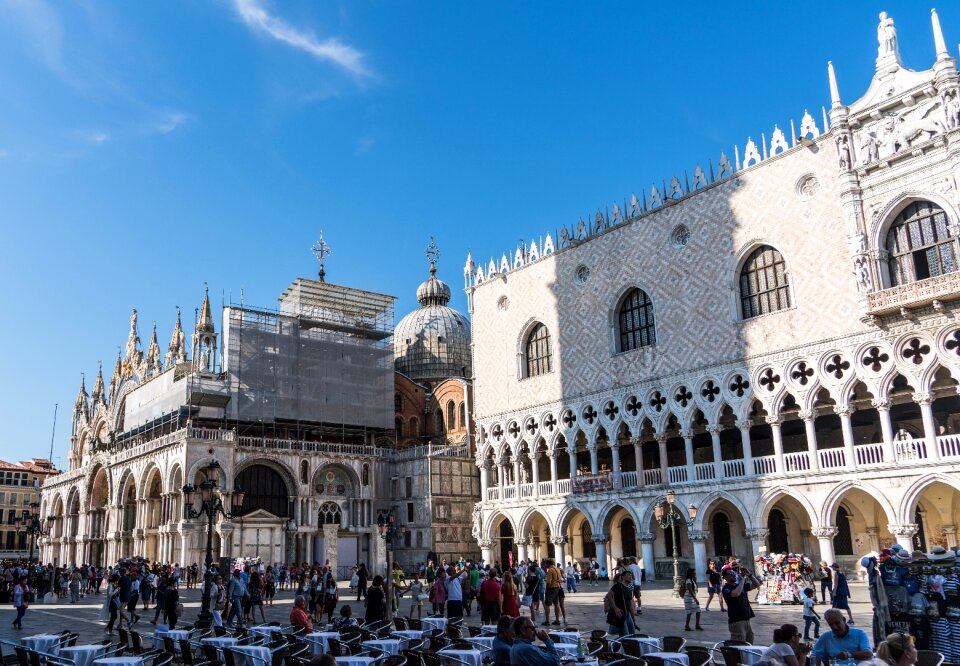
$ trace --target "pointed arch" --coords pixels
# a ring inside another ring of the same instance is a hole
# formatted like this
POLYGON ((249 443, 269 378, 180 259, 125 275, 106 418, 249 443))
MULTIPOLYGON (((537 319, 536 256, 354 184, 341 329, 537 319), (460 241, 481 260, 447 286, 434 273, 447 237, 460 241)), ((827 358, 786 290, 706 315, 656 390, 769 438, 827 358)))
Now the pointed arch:
POLYGON ((595 523, 594 533, 610 534, 611 521, 616 514, 620 509, 624 510, 633 521, 635 525, 639 525, 638 517, 629 503, 618 500, 611 500, 604 505, 598 513, 595 523))
POLYGON ((951 487, 960 492, 960 481, 954 477, 943 473, 935 473, 922 476, 913 482, 907 489, 904 494, 899 507, 899 522, 905 524, 913 523, 918 502, 923 492, 935 483, 939 482, 951 487))
POLYGON ((551 521, 547 514, 541 510, 535 507, 529 507, 521 516, 517 522, 517 529, 515 532, 520 539, 529 533, 531 526, 536 517, 540 517, 550 527, 551 521))
POLYGON ((698 531, 705 529, 704 524, 714 505, 721 502, 726 501, 739 511, 748 528, 754 527, 750 524, 751 513, 746 507, 737 495, 722 490, 711 492, 699 500, 697 517, 694 521, 694 525, 693 529, 698 531))
POLYGON ((782 486, 776 486, 765 491, 757 502, 755 511, 750 514, 755 525, 759 527, 766 527, 770 510, 779 499, 785 497, 795 500, 804 510, 813 526, 820 526, 818 513, 808 497, 802 493, 794 493, 793 489, 782 486))
POLYGON ((499 537, 498 530, 499 526, 503 521, 507 521, 510 526, 513 530, 514 535, 518 534, 517 528, 515 523, 507 513, 501 511, 497 511, 490 515, 484 532, 485 538, 489 540, 495 540, 499 537))
POLYGON ((879 504, 886 515, 888 524, 896 524, 898 515, 892 503, 878 488, 869 483, 856 479, 842 481, 832 488, 822 503, 819 519, 820 526, 832 526, 834 522, 834 515, 844 495, 851 490, 858 489, 873 497, 879 504))

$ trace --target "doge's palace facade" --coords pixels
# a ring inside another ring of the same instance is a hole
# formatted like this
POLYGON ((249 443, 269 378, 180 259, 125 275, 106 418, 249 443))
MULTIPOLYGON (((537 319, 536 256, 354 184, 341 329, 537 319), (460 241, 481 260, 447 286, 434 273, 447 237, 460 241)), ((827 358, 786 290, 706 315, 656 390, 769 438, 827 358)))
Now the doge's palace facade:
POLYGON ((571 227, 480 265, 468 258, 464 278, 472 315, 481 499, 475 511, 474 533, 487 560, 551 556, 562 560, 639 555, 649 576, 671 571, 672 538, 653 519, 653 508, 670 487, 684 507, 696 506, 696 517, 679 535, 680 558, 703 574, 707 557, 797 551, 851 568, 860 554, 897 541, 912 550, 956 545, 960 511, 960 271, 960 77, 933 11, 933 68, 915 72, 902 64, 893 19, 881 15, 876 71, 868 91, 855 102, 844 101, 832 63, 828 68, 830 107, 779 128, 682 177, 674 177, 571 227))

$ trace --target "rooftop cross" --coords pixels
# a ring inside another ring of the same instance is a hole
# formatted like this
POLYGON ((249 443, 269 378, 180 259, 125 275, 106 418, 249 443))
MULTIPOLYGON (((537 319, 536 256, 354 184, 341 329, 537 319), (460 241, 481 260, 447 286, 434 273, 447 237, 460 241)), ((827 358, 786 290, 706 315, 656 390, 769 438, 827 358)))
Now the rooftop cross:
POLYGON ((441 255, 433 236, 430 237, 430 242, 425 251, 425 255, 430 263, 431 265, 431 274, 434 274, 436 270, 436 263, 439 259, 441 255))
POLYGON ((325 268, 324 268, 326 259, 332 254, 332 250, 324 239, 322 229, 320 232, 318 241, 313 244, 310 249, 319 264, 319 278, 321 282, 325 282, 325 268))

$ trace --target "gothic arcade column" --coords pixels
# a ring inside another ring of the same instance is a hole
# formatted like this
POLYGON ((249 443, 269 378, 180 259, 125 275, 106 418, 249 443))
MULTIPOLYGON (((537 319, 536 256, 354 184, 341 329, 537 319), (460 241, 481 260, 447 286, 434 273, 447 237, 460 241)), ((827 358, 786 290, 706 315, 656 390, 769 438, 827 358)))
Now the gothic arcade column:
POLYGON ((924 431, 924 439, 926 440, 927 458, 931 460, 940 460, 938 444, 936 438, 936 427, 935 420, 932 408, 932 395, 928 393, 914 393, 913 398, 920 407, 924 431))
POLYGON ((890 408, 893 402, 889 399, 875 399, 871 401, 872 406, 877 409, 881 426, 882 438, 883 461, 889 463, 895 460, 893 445, 893 437, 892 422, 890 414, 890 408))
POLYGON ((556 562, 564 562, 564 547, 568 540, 564 537, 552 537, 551 541, 554 547, 554 558, 556 562))
POLYGON ((618 491, 621 487, 621 467, 620 454, 619 450, 620 446, 619 441, 615 440, 609 442, 612 456, 612 472, 614 487, 618 491))
POLYGON ((693 436, 693 430, 685 430, 680 433, 684 441, 685 461, 685 465, 687 478, 687 482, 692 482, 696 481, 694 461, 693 436))
POLYGON ((484 460, 480 466, 481 501, 487 501, 487 497, 489 485, 489 474, 493 464, 488 460, 484 460))
POLYGON ((767 422, 771 428, 777 474, 782 475, 785 473, 785 464, 781 425, 783 421, 778 417, 767 417, 767 422))
POLYGON ((530 455, 531 463, 531 477, 533 486, 532 489, 534 498, 539 496, 539 484, 540 480, 539 475, 539 461, 542 455, 539 451, 535 451, 531 457, 530 455))
POLYGON ((918 524, 908 524, 896 525, 892 524, 888 526, 888 531, 893 534, 898 544, 911 553, 915 549, 913 540, 919 530, 918 524))
MULTIPOLYGON (((568 449, 569 463, 570 471, 569 476, 571 483, 571 488, 576 477, 577 469, 577 457, 575 448, 568 449)), ((573 445, 575 447, 575 441, 573 445)))
POLYGON ((634 455, 636 463, 636 483, 638 487, 644 487, 644 472, 642 450, 642 442, 639 436, 632 438, 634 450, 634 455))
POLYGON ((481 550, 481 557, 485 563, 492 564, 494 560, 494 552, 493 548, 494 544, 493 540, 487 539, 481 539, 479 543, 481 550))
POLYGON ((947 548, 955 548, 957 545, 957 527, 953 524, 943 524, 943 530, 947 544, 947 548))
POLYGON ((653 533, 646 532, 640 534, 639 538, 641 542, 641 555, 643 563, 643 567, 647 581, 656 580, 654 547, 655 537, 653 533))
POLYGON ((711 436, 711 443, 714 463, 715 475, 716 480, 722 479, 724 475, 720 435, 722 428, 718 425, 710 425, 707 429, 711 436))
POLYGON ((667 443, 667 437, 666 433, 659 432, 654 435, 659 447, 659 460, 661 475, 660 483, 665 484, 669 483, 668 461, 666 441, 667 443))
POLYGON ((706 544, 710 536, 709 531, 703 530, 701 531, 688 531, 688 537, 693 544, 694 558, 695 563, 694 566, 698 582, 706 583, 707 555, 706 544))
POLYGON ((811 472, 820 472, 820 465, 815 424, 816 412, 814 409, 809 411, 800 411, 799 414, 804 423, 810 468, 811 472))
POLYGON ((525 538, 519 538, 514 540, 514 544, 517 548, 518 558, 518 562, 522 561, 526 561, 528 557, 527 549, 529 541, 525 538))
POLYGON ((843 407, 838 406, 833 409, 840 416, 846 466, 849 470, 855 470, 857 466, 856 454, 854 446, 854 437, 852 428, 851 415, 852 410, 848 407, 843 407))
POLYGON ((745 472, 745 476, 754 476, 754 471, 752 449, 749 430, 752 426, 752 421, 748 419, 746 420, 737 422, 737 426, 740 431, 742 448, 743 454, 742 454, 745 472))
POLYGON ((833 538, 838 534, 839 530, 837 527, 826 526, 813 528, 811 532, 818 540, 820 551, 820 559, 827 562, 828 565, 836 561, 833 542, 833 538))
POLYGON ((609 535, 603 534, 593 534, 593 541, 595 545, 597 561, 605 568, 609 571, 611 570, 610 563, 608 559, 607 544, 609 543, 610 539, 609 535))
POLYGON ((587 445, 590 456, 591 474, 596 474, 599 472, 598 451, 598 445, 594 435, 592 435, 587 445))
POLYGON ((750 538, 752 551, 751 556, 753 560, 763 552, 761 549, 765 549, 766 545, 766 540, 769 534, 769 529, 765 528, 752 528, 745 530, 744 534, 749 540, 750 538))

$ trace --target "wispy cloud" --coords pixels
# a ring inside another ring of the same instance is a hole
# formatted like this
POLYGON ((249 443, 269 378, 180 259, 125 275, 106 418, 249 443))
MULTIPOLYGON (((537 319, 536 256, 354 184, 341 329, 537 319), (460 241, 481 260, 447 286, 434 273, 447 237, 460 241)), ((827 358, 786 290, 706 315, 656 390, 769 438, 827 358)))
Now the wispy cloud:
POLYGON ((53 71, 63 74, 62 52, 63 38, 63 30, 59 14, 48 4, 42 0, 0 0, 0 18, 17 29, 30 44, 39 59, 53 71))
POLYGON ((107 132, 97 129, 90 129, 88 130, 82 130, 77 133, 77 136, 83 141, 94 144, 101 144, 109 141, 111 137, 107 132))
POLYGON ((350 46, 332 38, 322 41, 308 31, 302 30, 267 12, 258 0, 234 0, 235 9, 241 18, 248 27, 305 52, 320 60, 331 62, 358 76, 369 76, 370 72, 364 64, 364 54, 350 46))
POLYGON ((183 112, 167 112, 156 122, 149 128, 152 133, 169 134, 187 122, 191 119, 191 115, 183 112))

